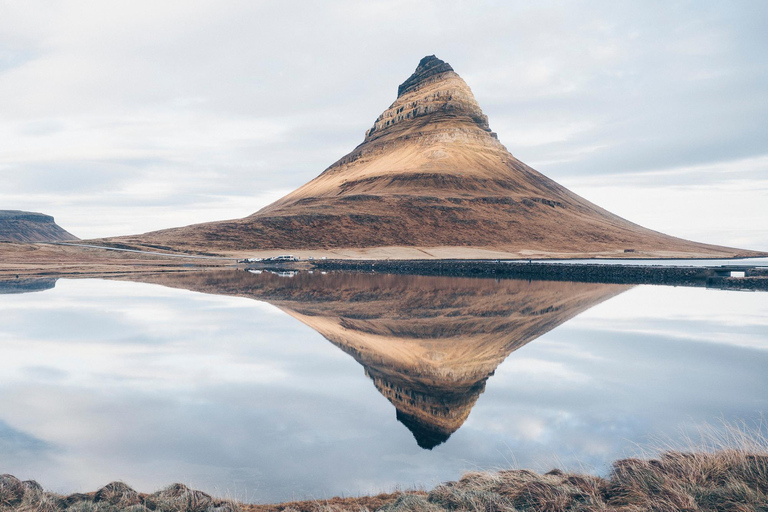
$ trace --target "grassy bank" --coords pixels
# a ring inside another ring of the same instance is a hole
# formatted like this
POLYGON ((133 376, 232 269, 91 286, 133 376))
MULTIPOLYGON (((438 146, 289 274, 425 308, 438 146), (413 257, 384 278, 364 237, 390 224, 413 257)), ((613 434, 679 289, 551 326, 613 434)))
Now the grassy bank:
POLYGON ((178 484, 152 494, 140 494, 121 482, 112 483, 93 493, 64 496, 46 492, 34 481, 21 481, 9 475, 0 475, 0 511, 37 511, 108 512, 121 510, 144 512, 148 510, 174 512, 188 511, 323 512, 358 512, 378 510, 382 512, 442 512, 446 511, 497 512, 530 511, 556 512, 565 511, 662 511, 768 511, 768 454, 761 450, 756 452, 729 449, 712 452, 668 452, 655 459, 628 458, 615 462, 609 475, 605 478, 556 470, 541 474, 526 470, 468 473, 459 481, 445 483, 428 492, 402 492, 366 497, 297 502, 269 505, 246 505, 227 500, 220 500, 178 484))

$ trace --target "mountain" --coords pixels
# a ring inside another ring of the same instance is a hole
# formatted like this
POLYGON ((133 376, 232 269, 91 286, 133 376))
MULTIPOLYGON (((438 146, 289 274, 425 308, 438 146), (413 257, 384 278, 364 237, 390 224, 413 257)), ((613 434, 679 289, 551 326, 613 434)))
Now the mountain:
POLYGON ((266 273, 257 275, 247 272, 228 270, 215 272, 136 274, 120 278, 157 284, 207 293, 247 297, 270 303, 312 328, 357 361, 378 390, 395 407, 397 419, 410 430, 421 447, 430 449, 447 440, 465 421, 495 370, 511 353, 589 308, 630 288, 625 285, 544 281, 532 281, 334 273, 325 275, 301 273, 289 278, 266 273))
POLYGON ((53 217, 46 214, 13 210, 0 210, 0 241, 21 242, 38 242, 71 241, 79 239, 56 224, 53 217))
POLYGON ((193 251, 317 250, 391 248, 382 254, 396 256, 392 248, 468 248, 520 255, 566 255, 706 257, 748 256, 756 253, 692 242, 646 229, 617 216, 585 200, 515 158, 499 141, 468 86, 449 64, 431 55, 422 59, 413 74, 399 86, 397 100, 378 117, 360 145, 307 184, 249 217, 111 239, 112 242, 141 247, 160 247, 193 251))

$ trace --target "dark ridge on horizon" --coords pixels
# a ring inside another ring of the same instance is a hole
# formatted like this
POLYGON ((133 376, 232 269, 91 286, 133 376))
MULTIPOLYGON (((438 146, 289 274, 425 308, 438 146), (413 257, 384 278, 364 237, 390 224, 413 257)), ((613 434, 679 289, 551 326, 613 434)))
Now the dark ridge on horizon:
POLYGON ((52 216, 40 213, 15 210, 0 210, 0 241, 17 242, 41 242, 74 241, 79 239, 56 224, 52 216))

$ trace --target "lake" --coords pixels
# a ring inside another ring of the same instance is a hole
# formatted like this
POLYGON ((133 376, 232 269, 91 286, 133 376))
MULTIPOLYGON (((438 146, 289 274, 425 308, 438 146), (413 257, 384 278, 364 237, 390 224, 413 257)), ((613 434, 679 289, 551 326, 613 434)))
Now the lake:
POLYGON ((228 271, 136 275, 112 279, 20 279, 0 282, 0 471, 39 481, 45 488, 63 493, 92 491, 112 480, 123 480, 142 492, 152 491, 176 481, 221 496, 257 503, 351 495, 419 486, 429 487, 469 470, 520 467, 545 471, 554 467, 606 474, 613 460, 666 444, 680 447, 704 425, 759 421, 768 404, 768 294, 697 288, 410 276, 301 273, 290 275, 228 271))

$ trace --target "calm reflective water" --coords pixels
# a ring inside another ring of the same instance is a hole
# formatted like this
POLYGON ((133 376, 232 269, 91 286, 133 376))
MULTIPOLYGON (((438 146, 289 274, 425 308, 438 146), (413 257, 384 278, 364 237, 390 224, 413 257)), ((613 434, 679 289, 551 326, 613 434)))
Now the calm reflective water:
POLYGON ((767 294, 703 289, 437 277, 299 274, 292 277, 224 271, 132 277, 133 282, 89 279, 11 280, 0 285, 0 472, 37 480, 50 489, 65 492, 93 490, 118 478, 145 492, 178 480, 210 492, 258 502, 372 492, 457 479, 466 470, 515 466, 544 470, 556 467, 604 472, 613 459, 632 454, 658 437, 675 442, 707 422, 754 420, 768 408, 768 298, 767 294))

